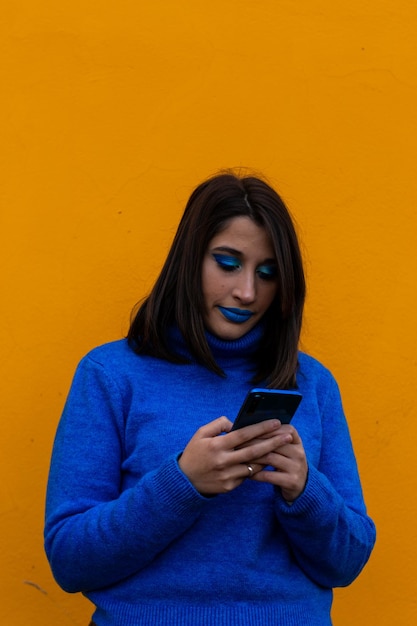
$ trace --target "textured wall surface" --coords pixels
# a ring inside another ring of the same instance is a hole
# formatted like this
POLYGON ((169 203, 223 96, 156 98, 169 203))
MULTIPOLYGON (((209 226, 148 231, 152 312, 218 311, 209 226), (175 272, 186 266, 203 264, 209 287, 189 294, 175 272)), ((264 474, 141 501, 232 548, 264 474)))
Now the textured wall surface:
POLYGON ((261 170, 281 192, 296 216, 304 249, 309 286, 303 346, 332 369, 341 386, 369 510, 378 525, 378 543, 370 562, 356 583, 335 593, 334 625, 408 626, 417 623, 415 564, 417 560, 415 443, 417 434, 415 390, 417 379, 416 341, 417 59, 416 29, 417 5, 413 0, 292 1, 184 0, 180 2, 3 0, 0 21, 0 115, 1 357, 0 484, 1 588, 0 623, 9 626, 86 626, 91 608, 84 598, 63 593, 52 579, 42 547, 44 493, 53 436, 75 366, 87 349, 125 334, 131 308, 154 281, 191 188, 221 167, 240 166, 261 170))

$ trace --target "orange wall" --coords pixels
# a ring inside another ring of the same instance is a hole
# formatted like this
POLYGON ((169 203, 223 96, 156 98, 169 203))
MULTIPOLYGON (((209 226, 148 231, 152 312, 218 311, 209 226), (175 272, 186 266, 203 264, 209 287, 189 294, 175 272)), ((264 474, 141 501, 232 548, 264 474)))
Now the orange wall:
POLYGON ((200 180, 223 166, 247 166, 264 172, 285 197, 299 221, 310 285, 303 344, 333 370, 342 388, 368 505, 378 527, 378 545, 364 573, 351 587, 336 592, 334 618, 335 626, 417 624, 415 565, 417 560, 415 443, 417 436, 415 392, 417 377, 416 338, 417 64, 416 35, 417 5, 414 0, 321 0, 299 1, 185 0, 181 2, 4 0, 0 17, 1 145, 0 169, 2 301, 0 376, 2 385, 0 516, 1 556, 0 579, 0 623, 10 626, 86 626, 91 609, 84 598, 63 593, 53 581, 43 553, 42 536, 44 492, 54 432, 76 363, 89 348, 126 333, 131 306, 148 290, 163 260, 188 193, 200 180))

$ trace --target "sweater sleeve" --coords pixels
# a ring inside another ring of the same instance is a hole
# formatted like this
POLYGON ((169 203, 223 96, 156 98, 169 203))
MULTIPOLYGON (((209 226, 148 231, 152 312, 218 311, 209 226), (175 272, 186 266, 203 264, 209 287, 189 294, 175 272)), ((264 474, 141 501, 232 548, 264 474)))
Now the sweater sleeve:
POLYGON ((321 409, 322 425, 322 443, 320 460, 317 467, 310 463, 306 489, 290 507, 277 492, 276 510, 279 520, 289 540, 296 559, 300 566, 311 579, 322 586, 331 588, 350 584, 358 575, 368 560, 375 542, 376 535, 374 523, 367 514, 355 458, 338 388, 334 380, 331 376, 327 394, 321 409))
POLYGON ((184 533, 198 518, 206 501, 193 487, 178 467, 176 454, 166 459, 161 466, 140 477, 134 486, 122 490, 122 471, 124 444, 124 400, 116 384, 106 373, 103 367, 87 357, 79 364, 57 431, 52 455, 46 503, 45 548, 54 576, 62 588, 69 592, 88 591, 114 584, 135 573, 148 564, 173 541, 184 533))

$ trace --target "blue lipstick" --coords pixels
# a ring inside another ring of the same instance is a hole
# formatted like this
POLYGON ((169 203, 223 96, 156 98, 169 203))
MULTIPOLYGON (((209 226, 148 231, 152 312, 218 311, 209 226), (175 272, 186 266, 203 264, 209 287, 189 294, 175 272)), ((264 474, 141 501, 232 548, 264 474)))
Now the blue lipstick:
POLYGON ((240 324, 245 322, 249 320, 253 314, 251 311, 242 309, 218 306, 218 308, 225 318, 229 321, 233 323, 240 324))

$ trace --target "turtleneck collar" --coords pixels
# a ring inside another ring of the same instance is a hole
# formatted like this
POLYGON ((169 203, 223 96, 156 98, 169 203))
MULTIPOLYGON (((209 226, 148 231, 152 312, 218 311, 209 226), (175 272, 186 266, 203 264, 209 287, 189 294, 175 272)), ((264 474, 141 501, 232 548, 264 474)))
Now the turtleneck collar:
MULTIPOLYGON (((239 338, 234 340, 227 340, 221 339, 207 331, 205 333, 208 344, 216 361, 220 367, 226 367, 244 361, 249 362, 258 350, 263 333, 263 328, 262 324, 258 324, 246 334, 239 338)), ((177 327, 172 327, 169 333, 169 339, 174 350, 180 355, 194 360, 191 356, 185 341, 182 335, 177 327)))
POLYGON ((233 340, 224 340, 219 338, 207 331, 206 332, 206 338, 215 358, 227 358, 240 357, 249 358, 255 354, 258 349, 263 333, 263 327, 259 324, 240 338, 233 340))

